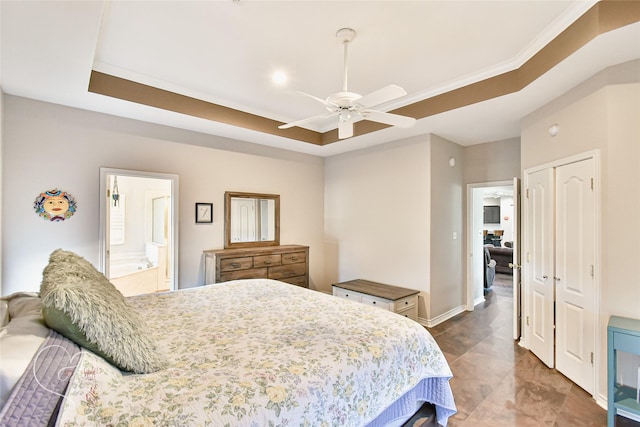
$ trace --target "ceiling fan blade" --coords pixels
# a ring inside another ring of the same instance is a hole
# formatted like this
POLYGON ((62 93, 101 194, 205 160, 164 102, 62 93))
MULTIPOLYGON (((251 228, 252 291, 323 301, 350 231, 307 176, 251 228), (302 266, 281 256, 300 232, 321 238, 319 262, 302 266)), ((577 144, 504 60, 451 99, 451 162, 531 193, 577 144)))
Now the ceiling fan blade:
POLYGON ((373 110, 364 110, 360 112, 362 117, 366 120, 377 122, 399 127, 406 128, 410 127, 414 125, 416 121, 416 119, 412 117, 405 116, 389 113, 373 110))
POLYGON ((353 122, 350 120, 346 121, 339 121, 338 132, 338 138, 340 139, 344 139, 349 138, 353 136, 353 122))
POLYGON ((293 127, 298 126, 316 121, 332 117, 337 115, 337 112, 330 112, 296 121, 288 123, 278 126, 279 129, 287 129, 293 127))
POLYGON ((301 91, 296 92, 300 94, 310 98, 324 105, 332 111, 336 110, 340 107, 324 99, 319 98, 315 96, 301 91))
POLYGON ((365 95, 356 102, 364 107, 371 107, 385 103, 392 100, 407 95, 406 91, 402 88, 396 85, 389 85, 385 87, 365 95))

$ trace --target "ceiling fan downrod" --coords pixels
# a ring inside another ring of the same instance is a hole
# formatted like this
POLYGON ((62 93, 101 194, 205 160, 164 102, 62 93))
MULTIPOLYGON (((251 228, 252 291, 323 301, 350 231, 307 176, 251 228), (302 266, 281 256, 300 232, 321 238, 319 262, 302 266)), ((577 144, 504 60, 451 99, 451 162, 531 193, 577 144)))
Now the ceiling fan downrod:
POLYGON ((348 44, 355 38, 356 34, 355 30, 348 28, 343 28, 337 31, 336 36, 343 44, 344 48, 343 47, 344 52, 343 57, 344 63, 343 92, 348 92, 348 44))

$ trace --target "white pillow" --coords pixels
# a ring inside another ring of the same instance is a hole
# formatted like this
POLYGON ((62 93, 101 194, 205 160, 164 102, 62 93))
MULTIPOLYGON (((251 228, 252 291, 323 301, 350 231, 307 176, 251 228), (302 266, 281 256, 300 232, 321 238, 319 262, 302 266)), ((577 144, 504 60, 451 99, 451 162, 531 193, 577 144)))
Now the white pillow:
POLYGON ((41 310, 40 298, 36 294, 20 293, 1 298, 0 303, 6 303, 8 323, 0 328, 0 407, 2 407, 9 396, 13 388, 42 344, 49 333, 49 329, 45 326, 41 310))

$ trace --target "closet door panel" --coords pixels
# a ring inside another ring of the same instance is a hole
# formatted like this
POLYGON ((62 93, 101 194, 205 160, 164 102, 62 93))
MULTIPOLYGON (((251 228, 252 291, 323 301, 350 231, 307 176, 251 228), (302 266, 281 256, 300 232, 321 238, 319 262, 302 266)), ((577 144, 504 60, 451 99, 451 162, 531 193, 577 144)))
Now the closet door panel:
POLYGON ((525 247, 526 255, 526 266, 525 279, 528 283, 530 308, 526 323, 529 333, 529 346, 532 352, 544 363, 552 369, 554 365, 554 290, 553 275, 554 249, 553 240, 554 170, 549 168, 528 174, 527 179, 527 190, 525 214, 526 218, 526 227, 525 231, 526 239, 525 247))
POLYGON ((577 384, 589 392, 593 391, 593 357, 595 342, 595 280, 594 276, 595 260, 595 199, 593 186, 594 168, 594 159, 589 159, 558 167, 556 171, 556 258, 555 277, 557 313, 556 328, 556 368, 577 384))

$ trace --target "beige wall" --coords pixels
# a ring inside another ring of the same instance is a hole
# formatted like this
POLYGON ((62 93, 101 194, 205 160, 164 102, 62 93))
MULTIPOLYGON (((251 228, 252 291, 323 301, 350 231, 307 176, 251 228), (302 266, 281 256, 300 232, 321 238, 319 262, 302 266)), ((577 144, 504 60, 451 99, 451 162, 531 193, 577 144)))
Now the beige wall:
POLYGON ((179 174, 179 282, 181 289, 200 285, 204 282, 202 250, 223 247, 224 226, 224 192, 228 190, 273 193, 281 195, 281 243, 310 245, 310 269, 311 287, 324 287, 323 234, 323 162, 321 158, 146 123, 5 95, 3 153, 4 178, 2 194, 3 295, 17 291, 38 290, 42 272, 50 252, 57 248, 75 251, 97 266, 99 253, 99 167, 105 167, 179 174), (34 214, 33 201, 40 192, 56 187, 66 191, 74 196, 78 204, 77 214, 64 222, 48 223, 34 214), (214 202, 214 223, 210 225, 194 224, 194 206, 196 202, 214 202))
POLYGON ((600 250, 600 263, 595 267, 599 273, 600 285, 597 338, 599 342, 598 377, 596 392, 602 400, 606 398, 606 328, 610 315, 617 315, 638 318, 640 314, 640 287, 637 282, 640 275, 640 192, 637 185, 640 180, 640 85, 640 61, 635 61, 606 70, 523 120, 521 153, 523 170, 574 155, 596 149, 600 152, 600 181, 596 183, 600 190, 601 199, 599 204, 600 250), (553 139, 548 132, 549 126, 555 123, 560 124, 560 133, 553 139))
POLYGON ((464 183, 467 184, 510 180, 516 177, 520 177, 520 138, 513 138, 513 139, 491 142, 464 147, 464 183))
POLYGON ((465 163, 463 153, 463 147, 436 135, 431 135, 430 171, 431 178, 430 203, 430 222, 431 272, 430 276, 431 284, 431 301, 428 319, 432 320, 444 315, 461 311, 465 303, 463 290, 465 289, 463 281, 465 266, 463 251, 464 246, 463 223, 464 214, 463 203, 466 192, 463 183, 465 163), (451 166, 450 161, 453 157, 455 165, 451 166))
POLYGON ((429 208, 428 203, 429 181, 429 136, 423 136, 325 158, 325 233, 327 277, 331 283, 359 278, 421 290, 419 317, 425 317, 429 291, 429 208))
POLYGON ((421 321, 427 322, 446 313, 462 311, 464 305, 463 294, 463 183, 464 160, 462 147, 435 135, 418 137, 331 157, 325 160, 325 225, 327 278, 333 282, 362 278, 420 290, 419 316, 421 321), (448 160, 452 157, 456 159, 456 165, 451 167, 448 160))

